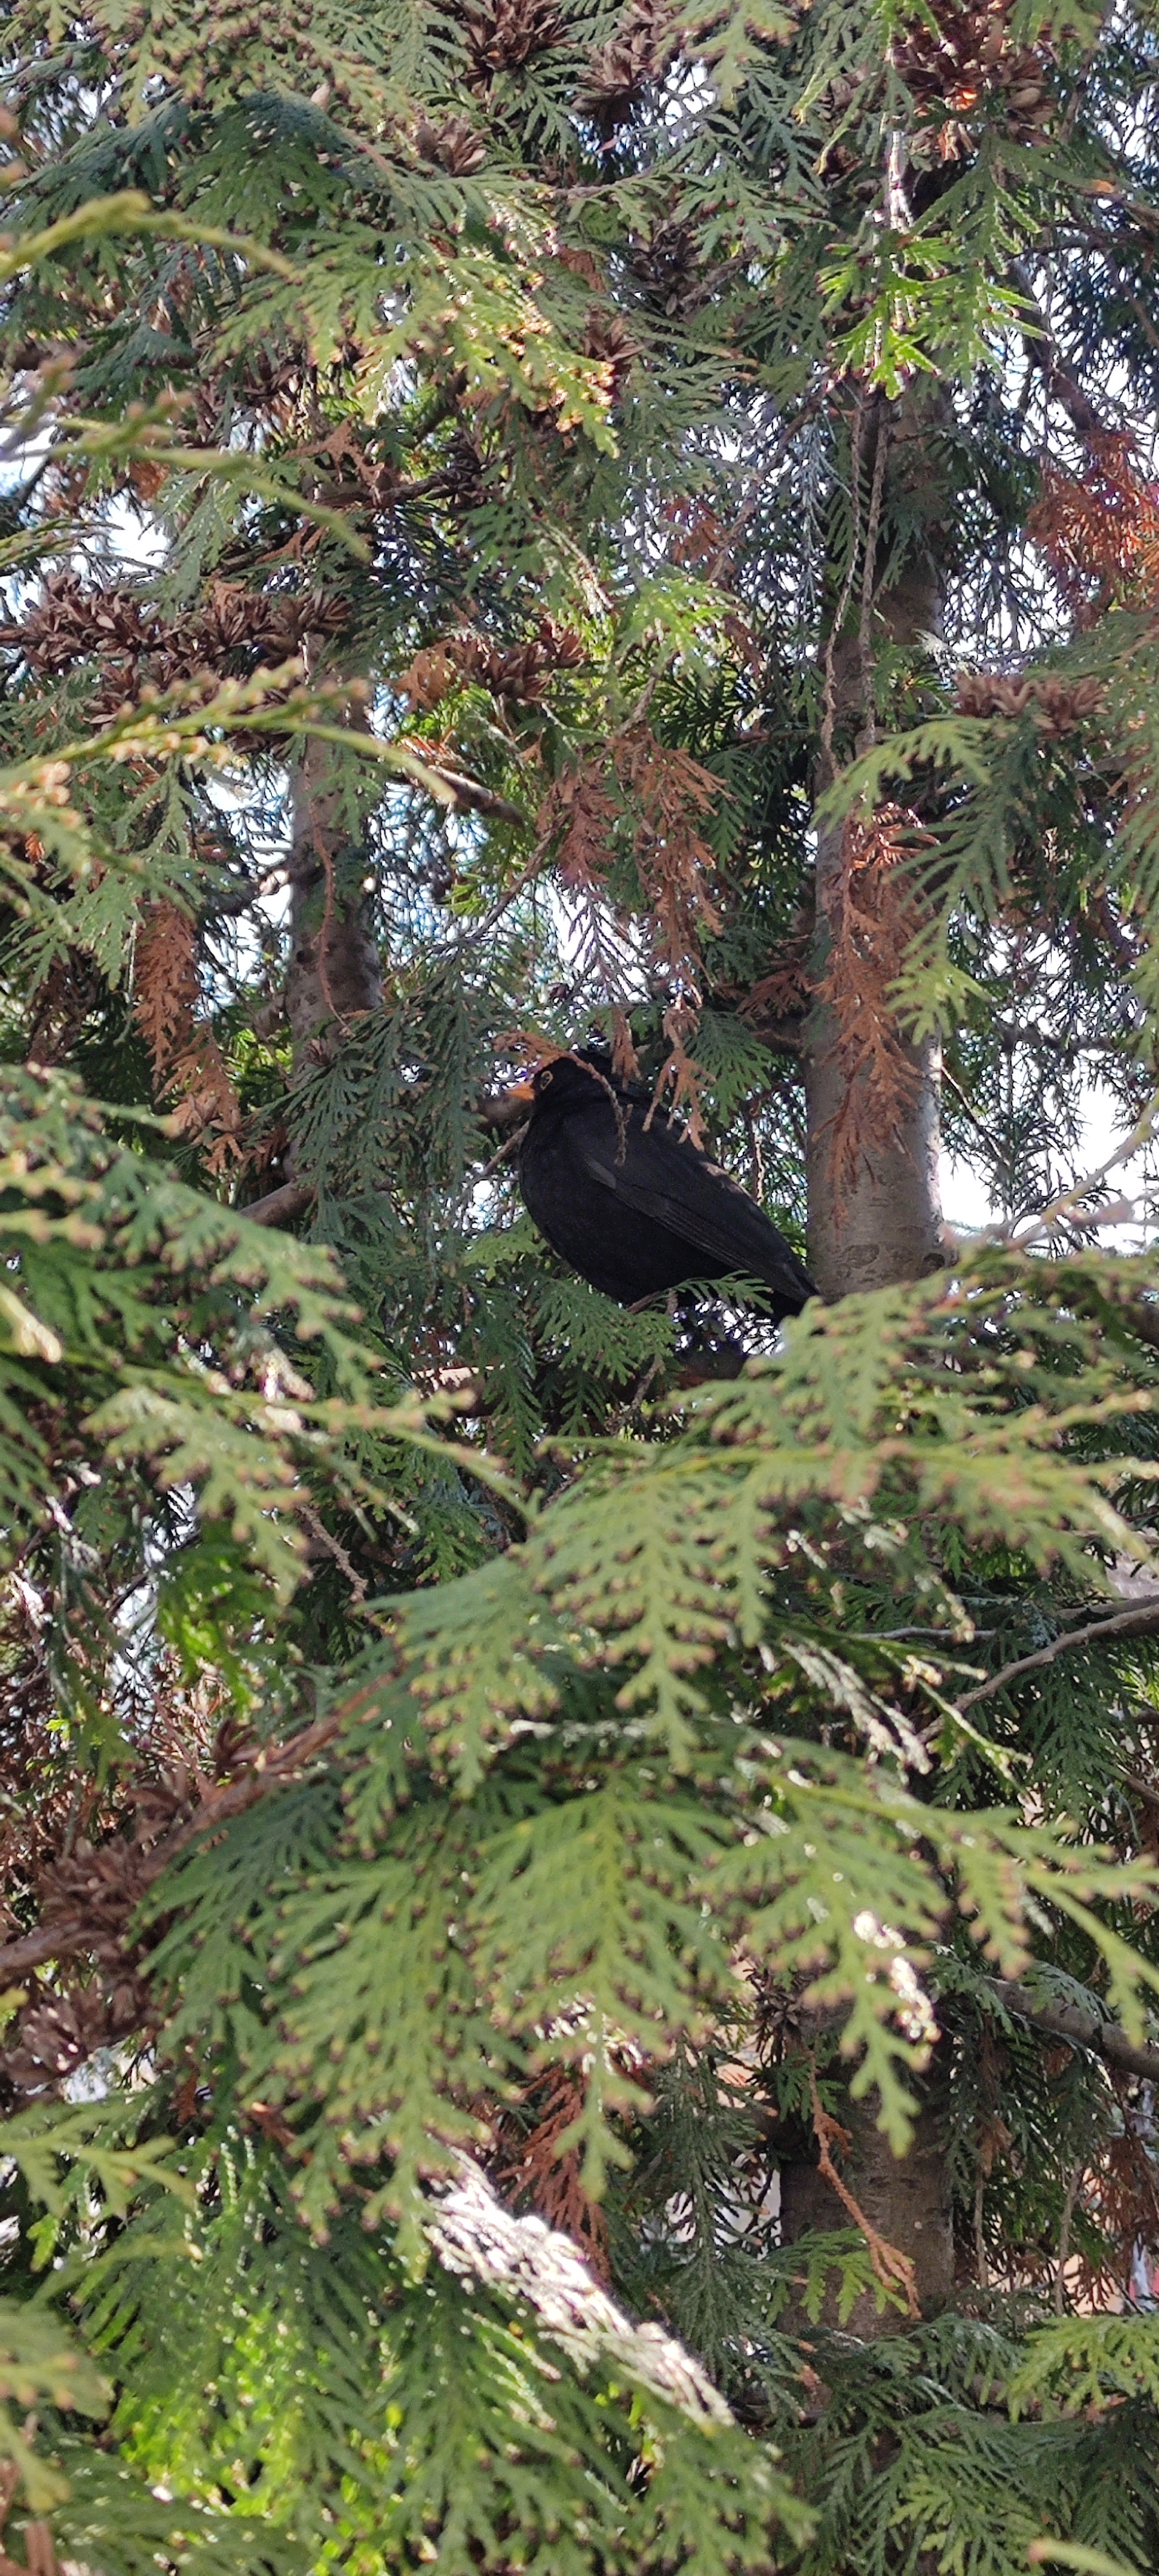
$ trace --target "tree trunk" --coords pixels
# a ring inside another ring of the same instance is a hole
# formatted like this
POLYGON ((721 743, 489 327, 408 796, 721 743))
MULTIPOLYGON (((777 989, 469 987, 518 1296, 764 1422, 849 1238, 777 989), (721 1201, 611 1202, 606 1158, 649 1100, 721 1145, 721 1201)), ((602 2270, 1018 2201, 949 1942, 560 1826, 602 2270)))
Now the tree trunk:
POLYGON ((329 742, 307 741, 294 775, 289 879, 291 892, 291 952, 284 1001, 293 1041, 295 1071, 302 1067, 312 1041, 331 1022, 337 1036, 350 1017, 382 1007, 382 972, 364 885, 368 859, 349 756, 329 742))
MULTIPOLYGON (((841 2176, 872 2229, 913 2263, 916 2297, 924 2315, 938 2312, 953 2296, 954 2258, 950 2181, 941 2103, 931 2090, 921 2104, 909 2153, 898 2160, 875 2121, 876 2094, 855 2103, 846 2094, 839 2115, 850 2136, 850 2148, 841 2158, 841 2176)), ((849 2214, 816 2163, 804 2158, 788 2163, 781 2172, 781 2236, 790 2244, 807 2231, 830 2233, 850 2226, 849 2214)), ((909 2321, 896 2306, 879 2315, 872 2291, 858 2298, 842 2330, 868 2340, 903 2329, 909 2321)), ((835 2290, 822 2311, 826 2324, 838 2323, 835 2290)), ((793 2322, 808 2332, 802 2317, 793 2322)))
MULTIPOLYGON (((851 1103, 861 1148, 858 1169, 851 1178, 836 1168, 834 1145, 848 1101, 849 1081, 841 1060, 841 1032, 833 1009, 817 1007, 805 1029, 809 1268, 826 1301, 920 1277, 942 1264, 939 1170, 939 1049, 931 1040, 916 1048, 897 1041, 912 1078, 889 1124, 874 1132, 872 1097, 851 1103)), ((839 828, 819 834, 817 856, 817 917, 823 921, 842 869, 842 833, 839 828)))
MULTIPOLYGON (((932 1044, 914 1048, 893 1033, 909 1079, 885 1111, 868 1084, 857 1099, 834 1008, 819 1002, 805 1027, 810 1268, 827 1301, 912 1280, 939 1266, 942 1258, 939 1177, 939 1054, 932 1044), (833 1142, 850 1110, 858 1147, 855 1168, 837 1166, 833 1142)), ((839 2115, 852 2140, 842 2175, 873 2229, 912 2260, 922 2309, 936 2309, 952 2295, 953 2249, 948 2165, 939 2109, 932 2083, 922 2104, 910 2153, 899 2162, 875 2122, 876 2097, 855 2102, 846 2094, 839 2115)), ((864 466, 873 474, 877 441, 888 434, 890 473, 924 499, 925 543, 874 601, 875 625, 891 642, 911 644, 939 631, 943 611, 937 497, 930 489, 934 419, 927 400, 874 420, 874 447, 864 466)), ((782 2238, 790 2243, 805 2230, 846 2227, 848 2215, 811 2156, 785 2165, 781 2178, 782 2238)), ((863 606, 859 633, 838 638, 831 659, 831 738, 872 738, 872 711, 864 706, 867 617, 863 606)), ((815 973, 823 974, 843 856, 843 827, 824 828, 818 835, 815 973)), ((846 2330, 868 2338, 899 2329, 906 2321, 896 2308, 879 2317, 869 2295, 858 2301, 846 2330)), ((818 767, 818 790, 830 784, 835 765, 830 742, 818 767)), ((889 499, 885 471, 876 480, 889 499)))

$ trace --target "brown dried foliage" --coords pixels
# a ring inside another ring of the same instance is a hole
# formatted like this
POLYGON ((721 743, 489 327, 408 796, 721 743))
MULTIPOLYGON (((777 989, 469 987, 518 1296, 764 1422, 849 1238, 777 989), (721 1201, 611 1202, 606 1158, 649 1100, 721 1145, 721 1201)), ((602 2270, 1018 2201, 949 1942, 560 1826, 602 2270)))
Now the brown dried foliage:
MULTIPOLYGON (((588 954, 598 966, 602 955, 600 910, 609 904, 608 883, 613 865, 629 846, 647 909, 655 964, 676 991, 663 1022, 670 1049, 657 1090, 689 1111, 694 1136, 699 1142, 699 1073, 689 1045, 698 1017, 702 936, 720 927, 711 892, 715 861, 699 825, 721 791, 719 782, 686 752, 660 743, 645 722, 620 733, 611 746, 611 760, 597 755, 553 783, 537 817, 540 846, 555 846, 560 881, 572 895, 587 900, 590 913, 588 954)), ((617 1071, 634 1072, 636 1059, 610 959, 605 976, 606 998, 613 1007, 617 1071)))
POLYGON ((769 971, 752 986, 740 1005, 743 1016, 757 1028, 779 1021, 794 1022, 803 1020, 812 1004, 813 989, 808 960, 811 930, 802 930, 785 942, 769 971))
MULTIPOLYGON (((6 1669, 0 1740, 0 1920, 8 1945, 20 1945, 30 1919, 44 1931, 36 1964, 17 1965, 19 2009, 5 2027, 0 2079, 10 2099, 56 2093, 95 2051, 138 2035, 146 2041, 156 2021, 141 1972, 142 1951, 129 1934, 133 1912, 156 1867, 152 1855, 161 1839, 258 1752, 256 1744, 204 1689, 183 1690, 161 1656, 145 1703, 127 1697, 117 1708, 128 1748, 123 1766, 102 1776, 76 1768, 58 1728, 57 1638, 67 1631, 70 1668, 104 1698, 97 1666, 108 1655, 110 1639, 73 1566, 63 1589, 17 1565, 0 1595, 0 1636, 6 1669), (74 1977, 64 1963, 79 1945, 71 1934, 83 1924, 84 1972, 74 1977), (100 1652, 89 1656, 90 1631, 100 1652)), ((71 1500, 80 1488, 66 1476, 60 1490, 71 1500)), ((59 1504, 53 1519, 63 1535, 67 1515, 59 1504)))
POLYGON ((602 887, 613 854, 612 839, 620 808, 604 783, 604 762, 590 762, 566 772, 553 783, 540 809, 537 828, 539 841, 549 843, 558 837, 557 860, 561 882, 571 891, 587 891, 602 887))
POLYGON ((728 551, 730 532, 715 510, 699 496, 674 499, 667 504, 663 514, 675 532, 667 550, 670 560, 682 566, 719 563, 728 551))
POLYGON ((1101 2262, 1076 2249, 1075 2287, 1079 2295, 1104 2304, 1108 2292, 1123 2288, 1136 2245, 1159 2247, 1159 2177, 1139 2109, 1128 2099, 1128 2081, 1111 2073, 1110 2080, 1121 2106, 1122 2130, 1110 2138, 1085 2181, 1083 2201, 1112 2250, 1101 2262))
POLYGON ((815 984, 816 998, 837 1020, 836 1051, 843 1078, 842 1107, 830 1124, 829 1153, 836 1187, 852 1187, 870 1138, 880 1142, 899 1133, 920 1081, 919 1070, 900 1033, 890 994, 915 926, 914 894, 905 867, 917 839, 926 839, 914 815, 892 804, 879 810, 868 823, 850 818, 844 829, 840 865, 824 903, 829 945, 824 971, 815 984))
POLYGON ((69 949, 54 961, 33 996, 28 1039, 28 1060, 44 1066, 61 1064, 69 1054, 87 1018, 98 1006, 102 992, 102 977, 93 959, 80 949, 69 949))
POLYGON ((636 867, 649 908, 657 959, 675 978, 695 990, 701 973, 699 941, 703 933, 717 932, 721 924, 709 892, 716 861, 698 826, 721 794, 720 782, 684 750, 661 744, 647 724, 639 724, 620 736, 614 750, 615 773, 639 814, 633 847, 636 867))
MULTIPOLYGON (((145 1701, 118 1706, 128 1749, 120 1769, 102 1781, 82 1774, 60 1749, 49 1640, 61 1616, 61 1601, 20 1574, 8 1579, 3 1641, 13 1660, 0 1735, 0 1838, 6 1971, 0 1982, 17 1990, 21 1999, 0 2046, 0 2083, 10 2100, 56 2094, 96 2050, 131 2040, 146 2046, 156 2031, 157 2012, 147 1985, 148 1941, 136 1934, 133 1918, 142 1895, 190 1833, 258 1793, 268 1774, 257 1770, 258 1740, 213 1691, 181 1686, 166 1656, 159 1657, 145 1701)), ((278 1747, 267 1750, 271 1786, 287 1756, 278 1747)))
POLYGON ((175 1100, 178 1131, 202 1147, 208 1171, 215 1174, 243 1159, 241 1106, 215 1034, 202 1017, 195 925, 188 915, 172 902, 150 905, 139 927, 136 947, 134 1015, 148 1046, 159 1091, 175 1100))
POLYGON ((1028 530, 1041 546, 1082 627, 1091 627, 1112 603, 1152 609, 1159 593, 1159 486, 1143 473, 1131 435, 1111 430, 1095 433, 1087 442, 1088 470, 1078 479, 1048 461, 1043 469, 1043 491, 1027 521, 1028 530))
POLYGON ((580 2155, 573 2146, 560 2153, 558 2144, 582 2113, 585 2095, 583 2072, 573 2067, 555 2066, 529 2086, 517 2108, 502 2113, 492 2122, 493 2150, 488 2162, 497 2190, 517 2209, 529 2209, 575 2241, 598 2279, 610 2280, 607 2225, 604 2213, 582 2188, 580 2155))

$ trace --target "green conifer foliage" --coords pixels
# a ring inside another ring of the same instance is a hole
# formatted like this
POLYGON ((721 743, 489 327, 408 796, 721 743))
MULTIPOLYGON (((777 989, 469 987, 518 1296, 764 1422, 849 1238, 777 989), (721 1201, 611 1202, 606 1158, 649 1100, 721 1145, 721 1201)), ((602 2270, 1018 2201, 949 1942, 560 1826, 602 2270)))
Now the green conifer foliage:
POLYGON ((0 899, 4 930, 0 1064, 0 2574, 543 2575, 1011 2576, 1037 2557, 1095 2576, 1159 2571, 1159 2165, 1157 1273, 1148 1217, 1123 1236, 1119 1178, 1148 1156, 1159 1093, 1159 488, 1154 479, 1159 171, 1153 15, 1044 0, 592 0, 155 0, 10 0, 0 115, 0 899), (561 1268, 520 1207, 511 1076, 599 1032, 808 1252, 823 1293, 777 1338, 735 1293, 624 1311, 561 1268), (938 1126, 998 1211, 979 1241, 942 1228, 934 1183, 938 1126), (1092 1174, 1080 1146, 1095 1085, 1125 1146, 1092 1174))

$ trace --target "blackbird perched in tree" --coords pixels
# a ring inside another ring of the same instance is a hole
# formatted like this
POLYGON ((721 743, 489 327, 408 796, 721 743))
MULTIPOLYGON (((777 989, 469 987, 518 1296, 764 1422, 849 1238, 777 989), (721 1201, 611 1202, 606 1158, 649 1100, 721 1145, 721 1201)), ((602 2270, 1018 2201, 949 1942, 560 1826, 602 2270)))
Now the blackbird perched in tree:
POLYGON ((744 1189, 692 1143, 663 1110, 651 1110, 650 1094, 616 1083, 599 1061, 579 1050, 541 1066, 532 1083, 515 1087, 531 1112, 520 1155, 519 1182, 529 1214, 558 1255, 602 1292, 627 1306, 688 1282, 740 1275, 766 1283, 752 1303, 775 1320, 798 1313, 815 1290, 808 1273, 782 1236, 744 1189))

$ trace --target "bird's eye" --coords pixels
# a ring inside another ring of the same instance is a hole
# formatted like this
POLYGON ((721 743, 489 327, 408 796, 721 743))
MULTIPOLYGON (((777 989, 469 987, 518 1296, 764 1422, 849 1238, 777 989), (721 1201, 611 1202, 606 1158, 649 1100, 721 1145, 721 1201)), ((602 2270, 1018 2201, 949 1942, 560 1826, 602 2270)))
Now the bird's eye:
POLYGON ((542 1069, 539 1078, 540 1088, 545 1088, 553 1081, 553 1075, 550 1069, 542 1069))

